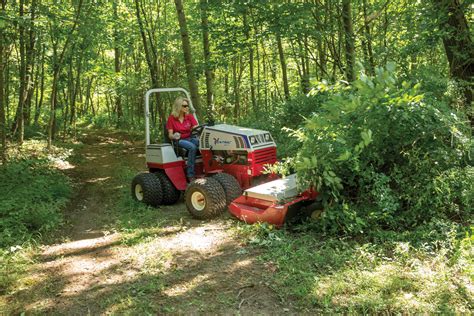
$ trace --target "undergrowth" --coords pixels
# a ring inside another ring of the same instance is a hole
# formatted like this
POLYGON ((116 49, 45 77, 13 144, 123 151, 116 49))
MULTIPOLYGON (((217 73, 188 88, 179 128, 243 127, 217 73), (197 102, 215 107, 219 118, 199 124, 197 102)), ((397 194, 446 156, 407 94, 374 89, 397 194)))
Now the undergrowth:
POLYGON ((72 194, 72 187, 70 179, 57 169, 68 165, 67 159, 72 153, 72 149, 54 147, 51 152, 45 151, 45 142, 29 140, 22 147, 10 149, 8 153, 10 159, 8 163, 0 166, 0 190, 2 198, 0 200, 0 293, 7 291, 9 287, 25 270, 31 260, 30 251, 46 234, 51 232, 63 222, 62 210, 72 194))
POLYGON ((236 234, 249 245, 266 249, 260 259, 264 261, 267 267, 273 267, 269 275, 284 297, 296 297, 302 310, 325 313, 407 313, 469 313, 474 307, 474 267, 474 239, 473 230, 466 230, 449 223, 433 223, 402 235, 381 234, 357 240, 347 237, 324 236, 310 231, 306 225, 299 226, 297 231, 277 230, 269 225, 237 225, 236 234), (437 230, 433 227, 442 227, 437 230))

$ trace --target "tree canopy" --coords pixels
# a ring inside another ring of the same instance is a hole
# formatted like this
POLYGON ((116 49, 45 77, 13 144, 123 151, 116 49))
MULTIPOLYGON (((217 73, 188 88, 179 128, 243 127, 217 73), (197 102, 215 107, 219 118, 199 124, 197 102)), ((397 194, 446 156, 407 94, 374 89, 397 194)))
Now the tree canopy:
MULTIPOLYGON (((73 133, 77 122, 91 121, 120 126, 135 126, 143 117, 143 93, 151 87, 188 86, 200 114, 221 120, 234 121, 247 116, 256 117, 262 113, 273 112, 284 101, 307 93, 322 81, 335 83, 340 80, 353 81, 362 70, 372 76, 376 68, 385 66, 389 60, 398 64, 397 72, 414 82, 421 82, 434 94, 442 95, 448 86, 458 91, 452 102, 453 106, 463 107, 471 118, 472 82, 474 53, 469 25, 469 2, 456 0, 408 1, 363 0, 275 2, 259 1, 147 1, 75 1, 67 2, 32 0, 10 1, 2 0, 1 33, 0 121, 4 148, 8 139, 21 143, 25 135, 47 135, 50 142, 58 136, 73 133)), ((165 97, 156 97, 152 115, 154 123, 161 122, 169 111, 170 101, 165 97)))

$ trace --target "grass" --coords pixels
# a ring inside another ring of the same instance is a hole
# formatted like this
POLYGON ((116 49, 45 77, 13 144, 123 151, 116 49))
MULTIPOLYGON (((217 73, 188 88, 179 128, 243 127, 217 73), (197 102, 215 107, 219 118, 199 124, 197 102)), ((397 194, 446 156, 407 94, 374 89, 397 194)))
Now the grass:
POLYGON ((416 313, 468 313, 474 309, 474 235, 467 233, 463 236, 438 236, 441 243, 420 241, 416 235, 417 241, 386 240, 374 242, 367 238, 359 240, 320 236, 310 232, 293 233, 285 230, 275 230, 269 225, 254 226, 238 225, 235 232, 250 244, 265 250, 260 259, 274 267, 275 273, 270 276, 283 296, 296 298, 303 310, 327 313, 404 313, 408 311, 416 313))

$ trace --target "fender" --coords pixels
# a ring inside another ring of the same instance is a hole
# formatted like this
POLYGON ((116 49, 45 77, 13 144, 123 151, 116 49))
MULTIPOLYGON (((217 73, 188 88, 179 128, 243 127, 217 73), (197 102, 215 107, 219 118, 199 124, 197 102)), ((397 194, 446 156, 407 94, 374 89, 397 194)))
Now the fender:
POLYGON ((162 164, 156 163, 147 163, 149 169, 160 169, 164 171, 168 177, 175 187, 177 189, 181 191, 186 190, 187 184, 184 168, 185 163, 183 160, 162 164))
POLYGON ((182 191, 186 190, 187 184, 186 178, 183 167, 179 166, 176 167, 166 168, 164 170, 166 174, 173 184, 178 190, 182 191))

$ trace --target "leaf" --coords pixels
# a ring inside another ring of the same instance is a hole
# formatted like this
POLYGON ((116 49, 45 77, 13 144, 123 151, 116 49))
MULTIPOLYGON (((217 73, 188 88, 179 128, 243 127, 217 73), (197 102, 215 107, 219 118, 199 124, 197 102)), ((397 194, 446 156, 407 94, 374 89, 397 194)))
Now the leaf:
POLYGON ((395 71, 396 67, 396 63, 392 62, 388 62, 386 67, 387 71, 391 72, 391 73, 395 71))
POLYGON ((361 132, 361 136, 363 140, 363 144, 366 146, 369 145, 372 141, 372 131, 370 130, 366 130, 368 131, 363 131, 361 132))
POLYGON ((351 153, 350 152, 346 150, 346 151, 337 158, 336 161, 345 161, 349 159, 351 155, 351 153))

